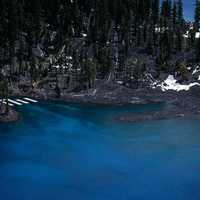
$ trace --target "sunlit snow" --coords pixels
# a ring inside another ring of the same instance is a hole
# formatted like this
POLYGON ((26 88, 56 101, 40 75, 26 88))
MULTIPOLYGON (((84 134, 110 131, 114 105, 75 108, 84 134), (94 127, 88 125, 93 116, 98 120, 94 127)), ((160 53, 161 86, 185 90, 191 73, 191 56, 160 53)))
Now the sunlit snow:
POLYGON ((200 67, 198 65, 192 73, 193 75, 199 72, 200 72, 200 67))
POLYGON ((159 85, 161 87, 162 91, 172 90, 176 91, 180 91, 184 90, 187 91, 192 87, 196 85, 199 85, 200 87, 200 84, 198 83, 191 83, 187 85, 181 84, 176 82, 178 81, 176 80, 173 75, 169 75, 167 79, 159 85))

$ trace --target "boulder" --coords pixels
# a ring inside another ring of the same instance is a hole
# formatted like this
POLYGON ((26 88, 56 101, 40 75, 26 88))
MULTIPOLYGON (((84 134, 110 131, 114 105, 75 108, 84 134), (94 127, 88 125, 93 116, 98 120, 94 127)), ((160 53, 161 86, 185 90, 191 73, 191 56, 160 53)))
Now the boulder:
POLYGON ((198 85, 196 85, 190 88, 190 93, 191 95, 196 97, 200 97, 200 86, 198 85))

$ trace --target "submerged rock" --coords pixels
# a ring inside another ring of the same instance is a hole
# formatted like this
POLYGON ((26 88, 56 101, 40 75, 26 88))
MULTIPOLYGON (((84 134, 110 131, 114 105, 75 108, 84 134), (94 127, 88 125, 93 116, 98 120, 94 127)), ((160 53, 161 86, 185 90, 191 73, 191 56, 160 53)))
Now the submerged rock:
POLYGON ((119 117, 117 120, 125 122, 137 122, 146 121, 161 120, 175 118, 181 118, 188 117, 192 116, 192 113, 188 112, 186 112, 178 110, 162 110, 164 111, 159 111, 147 113, 133 114, 128 115, 119 117))

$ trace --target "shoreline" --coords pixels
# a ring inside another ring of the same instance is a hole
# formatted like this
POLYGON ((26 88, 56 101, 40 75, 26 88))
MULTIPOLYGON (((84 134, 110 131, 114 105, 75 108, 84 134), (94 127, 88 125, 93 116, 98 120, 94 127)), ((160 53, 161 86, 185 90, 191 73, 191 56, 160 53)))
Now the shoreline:
POLYGON ((108 106, 114 106, 139 105, 158 104, 162 104, 160 103, 166 104, 162 110, 149 112, 139 113, 131 113, 127 115, 122 115, 115 120, 122 122, 129 122, 129 123, 149 121, 158 120, 162 120, 178 118, 185 118, 194 116, 200 114, 200 98, 194 95, 189 92, 172 92, 174 91, 166 92, 161 92, 149 91, 143 90, 145 91, 135 91, 134 97, 126 97, 122 99, 118 98, 113 98, 109 99, 109 97, 105 99, 99 98, 90 97, 85 99, 74 98, 62 98, 62 101, 70 103, 91 104, 101 105, 108 106))
POLYGON ((61 101, 67 103, 75 103, 91 105, 113 106, 140 105, 154 104, 165 103, 166 105, 164 110, 157 111, 151 112, 146 112, 141 114, 137 114, 133 113, 128 115, 122 115, 118 118, 116 120, 123 122, 138 122, 145 121, 160 120, 176 118, 183 118, 190 117, 200 114, 200 86, 194 86, 188 91, 184 91, 178 92, 170 90, 164 92, 158 89, 141 89, 135 90, 122 87, 112 90, 93 89, 93 90, 87 92, 63 94, 60 98, 50 97, 44 98, 44 95, 39 95, 39 93, 33 94, 32 97, 37 99, 57 101, 61 101))
MULTIPOLYGON (((43 95, 49 92, 39 91, 33 91, 29 94, 19 94, 19 96, 29 96, 30 98, 34 98, 38 100, 55 101, 61 101, 67 103, 77 103, 82 104, 111 106, 140 105, 166 103, 165 109, 158 111, 151 112, 147 112, 139 114, 134 113, 126 115, 122 114, 119 118, 115 119, 122 122, 139 122, 144 121, 159 120, 177 118, 183 118, 192 116, 200 114, 200 87, 196 86, 187 91, 176 92, 174 91, 168 91, 164 92, 160 90, 156 89, 140 89, 136 90, 130 89, 124 87, 120 87, 114 90, 104 91, 100 89, 94 89, 86 92, 86 91, 79 93, 63 93, 59 98, 54 95, 43 95)), ((20 113, 11 109, 10 116, 8 116, 3 119, 0 116, 0 122, 10 122, 19 120, 20 113)), ((11 96, 16 96, 15 94, 11 96)))
POLYGON ((20 113, 16 111, 13 109, 9 109, 8 113, 2 114, 0 116, 0 123, 6 123, 17 122, 20 118, 20 113))

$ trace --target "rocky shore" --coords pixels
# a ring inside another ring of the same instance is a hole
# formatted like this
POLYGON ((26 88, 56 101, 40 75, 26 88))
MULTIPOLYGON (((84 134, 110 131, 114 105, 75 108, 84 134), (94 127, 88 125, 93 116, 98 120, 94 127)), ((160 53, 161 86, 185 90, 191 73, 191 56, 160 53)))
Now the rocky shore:
POLYGON ((16 111, 12 109, 8 109, 10 110, 6 113, 2 114, 0 114, 0 123, 14 122, 19 120, 20 116, 20 114, 16 111))
POLYGON ((124 105, 140 105, 161 103, 165 103, 166 105, 164 110, 156 111, 154 112, 137 114, 133 113, 125 116, 120 116, 117 120, 125 122, 135 122, 142 121, 157 120, 173 118, 180 118, 189 117, 193 115, 200 114, 200 87, 196 86, 192 87, 189 91, 182 91, 178 92, 170 90, 165 92, 159 89, 140 89, 134 90, 116 84, 110 85, 103 84, 100 86, 90 90, 77 93, 70 93, 63 91, 59 98, 52 91, 50 92, 39 91, 39 90, 32 92, 31 97, 39 99, 50 100, 63 101, 69 103, 93 104, 106 105, 117 105, 115 106, 124 105))
MULTIPOLYGON (((67 103, 95 104, 104 105, 140 105, 162 103, 166 105, 163 110, 153 112, 143 113, 138 114, 134 113, 124 116, 120 116, 117 120, 124 122, 133 122, 155 120, 167 119, 172 118, 180 118, 189 117, 193 115, 200 114, 200 86, 194 86, 188 91, 180 91, 178 92, 170 90, 164 92, 158 88, 156 89, 138 89, 136 90, 127 88, 123 86, 116 84, 112 84, 102 84, 95 88, 77 93, 77 92, 62 91, 58 97, 57 93, 53 90, 35 89, 27 94, 14 94, 17 95, 23 96, 23 95, 42 100, 46 100, 63 101, 67 103)), ((19 117, 12 109, 8 116, 9 117, 1 117, 0 121, 10 121, 15 120, 19 117)))

